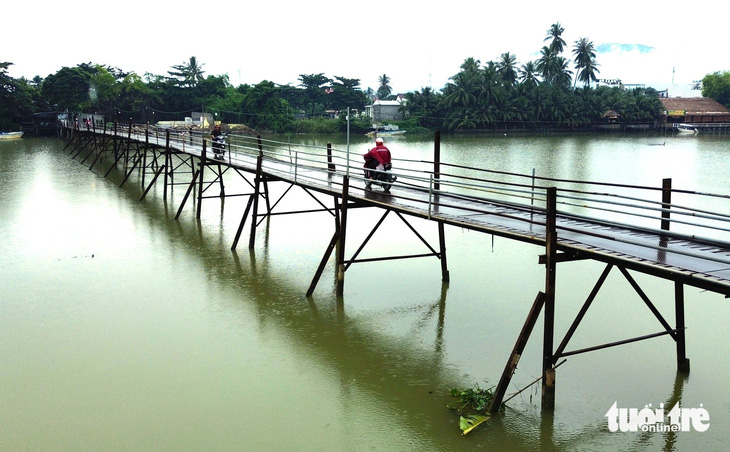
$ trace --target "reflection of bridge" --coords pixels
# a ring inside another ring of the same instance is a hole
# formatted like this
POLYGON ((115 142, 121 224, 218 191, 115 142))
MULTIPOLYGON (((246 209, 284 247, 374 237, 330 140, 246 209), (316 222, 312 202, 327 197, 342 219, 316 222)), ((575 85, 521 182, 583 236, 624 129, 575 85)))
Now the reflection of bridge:
POLYGON ((730 197, 672 189, 671 180, 665 179, 661 188, 538 178, 440 163, 440 137, 435 137, 434 162, 395 160, 397 179, 391 194, 363 189, 361 156, 330 148, 324 149, 264 141, 259 138, 230 137, 224 159, 209 159, 208 141, 171 131, 129 127, 119 130, 64 130, 72 154, 91 161, 90 170, 105 153, 114 159, 106 174, 115 168, 124 169, 123 186, 136 171, 144 189, 142 200, 162 176, 164 197, 182 175, 187 190, 177 214, 182 212, 191 193, 195 193, 196 216, 200 217, 203 199, 231 196, 249 196, 233 245, 237 246, 247 220, 250 215, 249 247, 253 247, 261 218, 313 211, 275 212, 280 199, 272 203, 267 183, 279 181, 289 185, 282 198, 296 185, 311 195, 334 219, 333 235, 307 293, 311 295, 332 252, 336 249, 337 291, 343 293, 345 271, 353 264, 388 259, 400 259, 431 256, 440 259, 443 281, 448 280, 444 226, 452 225, 545 247, 546 291, 538 295, 497 389, 497 401, 501 398, 538 316, 544 310, 543 365, 543 407, 553 407, 555 366, 561 357, 668 334, 676 343, 678 368, 688 372, 689 360, 685 357, 683 288, 685 284, 730 296, 730 216, 719 212, 729 212, 730 197), (565 351, 569 342, 613 266, 618 268, 661 324, 661 332, 579 350, 565 351), (558 262, 588 258, 605 263, 606 268, 557 349, 554 345, 555 271, 558 262), (386 217, 392 213, 404 221, 428 250, 425 254, 364 259, 357 257, 386 217), (670 325, 634 280, 629 269, 675 282, 675 326, 670 325), (374 206, 383 210, 382 218, 350 258, 345 256, 348 209, 374 206), (433 221, 438 228, 439 244, 433 248, 408 221, 409 216, 433 221), (252 189, 251 193, 234 195, 225 193, 224 174, 240 175, 252 189), (327 207, 316 195, 332 196, 334 207, 327 207), (259 213, 259 203, 266 202, 266 213, 259 213), (218 187, 217 195, 206 195, 218 187))

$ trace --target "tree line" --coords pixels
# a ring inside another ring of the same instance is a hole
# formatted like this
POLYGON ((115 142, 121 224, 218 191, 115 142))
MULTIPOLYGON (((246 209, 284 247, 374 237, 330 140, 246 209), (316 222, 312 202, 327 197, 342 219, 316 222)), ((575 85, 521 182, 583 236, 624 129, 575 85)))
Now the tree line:
MULTIPOLYGON (((266 80, 254 85, 233 86, 227 75, 206 75, 202 65, 194 56, 181 64, 173 65, 165 76, 147 73, 143 75, 89 62, 73 67, 64 67, 44 79, 37 76, 31 80, 10 78, 7 72, 11 62, 0 62, 0 130, 15 129, 33 113, 45 111, 101 113, 109 120, 148 122, 178 120, 194 111, 213 113, 216 119, 228 123, 241 123, 259 131, 284 132, 304 131, 301 118, 330 117, 337 113, 340 117, 319 131, 344 131, 343 112, 349 109, 357 113, 376 98, 387 99, 392 97, 391 78, 384 74, 378 77, 378 89, 362 89, 360 79, 341 76, 328 77, 323 74, 300 74, 297 85, 282 85, 266 80)), ((563 56, 568 47, 562 37, 564 28, 557 22, 548 29, 538 59, 519 64, 510 52, 503 53, 498 60, 484 63, 468 57, 440 91, 429 87, 404 94, 406 101, 401 108, 409 129, 437 130, 479 130, 497 128, 576 128, 601 123, 606 112, 613 109, 625 122, 652 122, 662 114, 663 108, 657 92, 653 88, 627 90, 619 87, 597 86, 599 68, 593 43, 586 37, 573 42, 569 57, 563 56)), ((703 94, 730 107, 730 73, 708 74, 703 81, 703 94)), ((362 118, 354 127, 366 128, 369 121, 362 118)))

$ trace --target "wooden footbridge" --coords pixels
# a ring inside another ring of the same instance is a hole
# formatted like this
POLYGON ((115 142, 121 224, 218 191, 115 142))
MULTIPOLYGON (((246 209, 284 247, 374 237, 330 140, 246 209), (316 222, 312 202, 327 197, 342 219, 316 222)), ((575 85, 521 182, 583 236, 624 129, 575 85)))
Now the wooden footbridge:
POLYGON ((264 140, 259 137, 229 136, 223 158, 212 158, 209 136, 129 124, 122 127, 114 125, 102 130, 66 127, 59 130, 71 155, 94 170, 105 155, 111 160, 104 177, 114 171, 123 172, 122 187, 134 174, 144 189, 141 201, 156 184, 163 184, 164 198, 178 184, 187 188, 175 218, 180 216, 191 197, 199 219, 204 199, 238 196, 249 197, 231 248, 236 249, 249 219, 249 248, 255 244, 257 226, 265 219, 274 215, 328 212, 334 219, 331 239, 315 272, 306 296, 312 296, 328 260, 336 249, 337 294, 343 294, 346 270, 353 264, 392 259, 434 257, 440 260, 442 281, 449 281, 444 226, 450 225, 546 247, 539 263, 545 264, 545 291, 538 293, 495 391, 493 409, 497 410, 539 315, 544 311, 542 397, 543 408, 554 407, 555 370, 563 357, 665 335, 675 340, 678 371, 690 372, 685 348, 684 289, 687 285, 730 296, 730 214, 730 196, 674 189, 669 178, 656 187, 542 178, 440 162, 440 134, 435 135, 433 161, 394 159, 396 179, 390 194, 379 189, 365 190, 361 154, 340 149, 311 147, 264 140), (613 267, 626 278, 662 327, 657 333, 577 350, 566 350, 570 340, 613 267), (554 326, 556 271, 558 262, 589 259, 605 263, 605 269, 565 335, 555 348, 554 326), (428 250, 424 254, 363 259, 357 258, 386 217, 392 214, 401 219, 428 250), (675 316, 673 324, 666 320, 636 282, 629 270, 675 282, 675 316), (347 218, 350 208, 378 208, 383 214, 371 232, 350 257, 346 255, 347 218), (322 208, 278 213, 276 207, 292 187, 298 187, 310 195, 322 208), (439 244, 431 246, 408 220, 409 216, 429 220, 438 228, 439 244), (249 194, 226 194, 224 180, 225 175, 242 178, 250 188, 249 194), (280 199, 272 201, 267 184, 281 182, 289 185, 280 199), (332 199, 332 207, 325 205, 326 198, 332 199))

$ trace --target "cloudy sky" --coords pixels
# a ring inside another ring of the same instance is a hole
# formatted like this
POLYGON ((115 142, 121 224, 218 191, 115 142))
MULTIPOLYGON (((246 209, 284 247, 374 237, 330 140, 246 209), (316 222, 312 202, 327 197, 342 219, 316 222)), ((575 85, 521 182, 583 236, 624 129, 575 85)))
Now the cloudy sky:
POLYGON ((447 2, 390 0, 369 2, 268 0, 254 2, 226 0, 207 2, 152 0, 131 0, 115 2, 69 2, 42 0, 30 3, 13 0, 2 7, 3 20, 0 29, 0 60, 13 63, 8 72, 12 77, 44 77, 64 67, 89 62, 115 67, 131 72, 165 75, 172 65, 182 64, 195 55, 208 75, 228 74, 233 84, 254 84, 263 80, 296 85, 300 74, 321 74, 360 79, 362 88, 377 87, 378 75, 388 74, 394 92, 406 92, 429 86, 440 90, 458 70, 465 58, 472 57, 481 61, 497 60, 504 51, 516 55, 518 64, 537 59, 548 30, 556 21, 562 25, 567 48, 563 56, 572 59, 573 42, 586 36, 598 50, 599 77, 660 88, 685 88, 708 73, 730 69, 730 52, 726 51, 726 2, 709 0, 694 8, 691 2, 634 0, 549 2, 530 0, 517 1, 453 0, 447 2))

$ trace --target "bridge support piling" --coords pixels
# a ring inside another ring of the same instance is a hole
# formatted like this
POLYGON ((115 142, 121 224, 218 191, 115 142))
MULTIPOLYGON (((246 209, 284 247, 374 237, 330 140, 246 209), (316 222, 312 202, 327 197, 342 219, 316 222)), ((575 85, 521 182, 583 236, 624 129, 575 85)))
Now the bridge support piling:
POLYGON ((349 175, 343 175, 343 182, 341 208, 340 233, 339 242, 337 253, 336 265, 337 267, 336 284, 336 295, 341 296, 344 294, 345 261, 345 252, 346 236, 347 220, 349 185, 349 175))
MULTIPOLYGON (((306 294, 307 297, 311 297, 330 257, 334 249, 339 242, 340 238, 340 229, 339 214, 335 214, 335 231, 331 239, 320 263, 315 273, 315 274, 306 294)), ((335 213, 339 212, 338 199, 334 196, 335 208, 335 213)))
POLYGON ((542 401, 542 410, 553 410, 555 403, 555 377, 553 348, 554 328, 557 250, 557 232, 556 228, 557 206, 557 191, 555 187, 549 187, 547 191, 546 222, 546 256, 545 265, 546 269, 544 315, 543 360, 542 401))
POLYGON ((684 300, 684 296, 683 283, 675 281, 675 311, 676 333, 677 363, 678 372, 689 373, 690 371, 690 361, 686 356, 685 331, 684 300))
POLYGON ((525 348, 529 338, 541 312, 544 302, 544 293, 539 292, 535 300, 518 338, 498 384, 496 388, 491 402, 488 411, 493 413, 498 411, 513 375, 517 367, 520 358, 525 348))
POLYGON ((257 223, 258 207, 258 203, 262 178, 263 152, 259 136, 259 153, 257 158, 257 162, 254 186, 253 201, 252 219, 249 242, 249 249, 253 249, 255 245, 255 239, 257 223))
POLYGON ((203 139, 201 155, 199 165, 200 165, 199 174, 199 188, 197 198, 196 217, 199 221, 201 219, 202 207, 202 197, 203 193, 204 177, 206 162, 206 147, 207 141, 203 139))
MULTIPOLYGON (((439 221, 438 224, 439 244, 440 250, 439 258, 441 263, 442 277, 442 282, 449 282, 450 278, 447 264, 445 238, 445 230, 443 222, 439 221)), ((441 135, 440 131, 435 131, 434 136, 434 190, 438 192, 440 189, 440 151, 441 135)))
MULTIPOLYGON (((170 131, 166 129, 166 139, 164 155, 165 158, 164 163, 164 168, 163 191, 163 201, 167 201, 168 182, 168 178, 172 178, 172 174, 175 174, 170 171, 171 158, 170 139, 170 131)), ((172 185, 169 186, 172 187, 172 185)))

